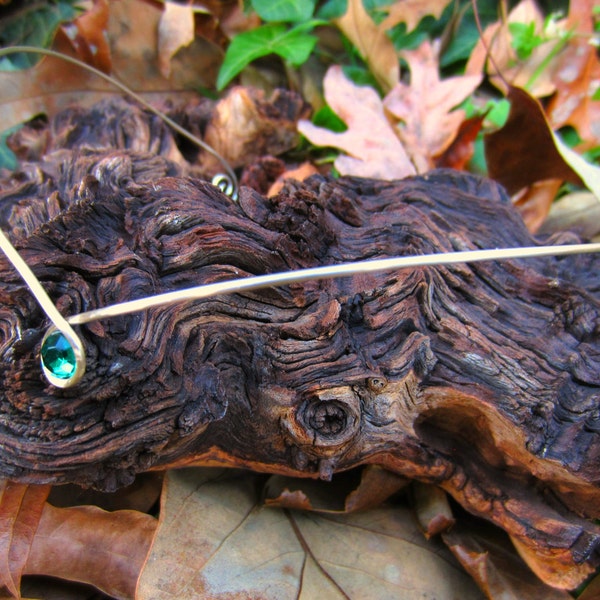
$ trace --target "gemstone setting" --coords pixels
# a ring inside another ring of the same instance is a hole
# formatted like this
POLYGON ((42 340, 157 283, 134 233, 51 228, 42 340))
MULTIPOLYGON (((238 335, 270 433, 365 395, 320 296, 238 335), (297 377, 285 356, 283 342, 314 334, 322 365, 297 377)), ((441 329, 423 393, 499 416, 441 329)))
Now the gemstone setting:
POLYGON ((43 368, 51 375, 61 380, 68 380, 75 376, 77 368, 77 362, 75 352, 66 337, 59 331, 54 331, 45 338, 42 344, 40 355, 43 368))

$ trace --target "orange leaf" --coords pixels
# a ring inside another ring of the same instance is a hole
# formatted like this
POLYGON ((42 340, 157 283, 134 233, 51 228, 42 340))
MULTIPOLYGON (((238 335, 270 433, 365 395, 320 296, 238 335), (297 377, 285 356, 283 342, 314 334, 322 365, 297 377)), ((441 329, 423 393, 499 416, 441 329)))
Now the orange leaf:
POLYGON ((400 23, 405 23, 407 28, 407 33, 416 28, 420 21, 427 15, 431 15, 436 19, 440 19, 445 7, 449 4, 449 0, 400 0, 393 3, 389 8, 388 15, 382 23, 381 28, 385 30, 389 29, 400 23))
POLYGON ((398 135, 419 172, 425 172, 433 167, 433 158, 443 153, 456 137, 465 116, 464 110, 452 110, 474 91, 481 81, 481 75, 460 76, 452 77, 441 80, 439 75, 437 52, 429 42, 425 42, 417 49, 403 54, 409 65, 411 76, 410 84, 399 82, 384 100, 384 107, 402 123, 397 126, 398 135))
POLYGON ((558 57, 556 66, 553 72, 556 91, 548 107, 549 120, 556 129, 568 124, 574 127, 583 141, 592 146, 600 144, 600 100, 592 100, 593 95, 600 89, 600 60, 595 46, 590 43, 589 39, 593 34, 593 10, 594 0, 571 0, 568 19, 565 28, 576 33, 565 50, 558 57))
POLYGON ((298 130, 315 145, 335 147, 348 153, 335 159, 335 167, 343 175, 352 175, 390 180, 415 174, 415 170, 404 148, 395 133, 385 114, 382 102, 375 90, 369 87, 356 85, 347 79, 340 66, 331 66, 324 79, 324 95, 329 105, 348 126, 347 131, 337 133, 316 126, 305 120, 298 121, 298 130))
POLYGON ((20 583, 42 513, 43 507, 50 490, 50 486, 17 484, 7 481, 0 481, 0 585, 7 589, 12 596, 20 599, 20 583))
POLYGON ((84 506, 62 509, 46 504, 31 549, 25 570, 26 574, 38 574, 91 584, 110 595, 122 598, 133 598, 138 577, 150 548, 157 524, 157 520, 146 514, 135 511, 125 510, 107 512, 94 506, 84 506))
POLYGON ((452 168, 458 170, 466 170, 469 162, 472 158, 474 154, 474 144, 481 129, 486 115, 471 117, 462 123, 453 142, 441 155, 435 158, 435 165, 439 168, 452 168))
POLYGON ((347 12, 334 22, 350 40, 358 50, 381 87, 386 91, 392 88, 399 80, 399 62, 397 53, 390 38, 386 35, 385 28, 375 24, 364 8, 362 0, 348 0, 347 12))

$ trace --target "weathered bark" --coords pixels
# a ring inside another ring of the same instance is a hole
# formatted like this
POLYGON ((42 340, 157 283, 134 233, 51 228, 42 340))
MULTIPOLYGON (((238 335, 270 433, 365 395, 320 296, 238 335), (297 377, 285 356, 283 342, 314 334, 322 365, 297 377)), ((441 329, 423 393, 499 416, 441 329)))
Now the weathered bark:
MULTIPOLYGON (((11 266, 0 256, 0 476, 24 482, 74 482, 109 489, 129 483, 138 471, 190 464, 229 464, 263 471, 328 478, 336 471, 375 462, 406 476, 440 485, 465 507, 507 529, 538 574, 555 585, 572 587, 598 563, 600 528, 591 520, 600 518, 600 362, 599 323, 600 257, 588 255, 422 268, 290 286, 187 303, 79 327, 89 359, 85 379, 73 389, 59 390, 46 385, 38 364, 39 345, 49 324, 11 266)), ((65 315, 151 294, 232 278, 377 257, 536 244, 498 186, 489 181, 447 170, 395 182, 314 177, 303 184, 290 184, 272 200, 244 187, 237 205, 209 184, 184 177, 154 177, 178 171, 165 159, 118 151, 111 154, 91 152, 76 155, 56 153, 47 158, 46 175, 6 188, 0 200, 0 221, 65 315)), ((560 242, 576 241, 566 233, 560 242)))

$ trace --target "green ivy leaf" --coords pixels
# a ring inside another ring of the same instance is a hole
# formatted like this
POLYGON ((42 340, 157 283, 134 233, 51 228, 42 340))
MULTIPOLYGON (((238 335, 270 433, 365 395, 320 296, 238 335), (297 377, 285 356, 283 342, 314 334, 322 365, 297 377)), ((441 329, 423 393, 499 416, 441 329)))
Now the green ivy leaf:
POLYGON ((313 15, 316 3, 316 0, 251 0, 252 7, 258 14, 264 22, 304 22, 309 20, 313 15))
POLYGON ((316 43, 317 38, 307 33, 319 22, 311 21, 297 26, 291 29, 282 24, 268 24, 240 34, 233 39, 226 52, 217 80, 217 88, 221 90, 252 61, 270 54, 277 54, 294 66, 299 66, 307 60, 316 43))

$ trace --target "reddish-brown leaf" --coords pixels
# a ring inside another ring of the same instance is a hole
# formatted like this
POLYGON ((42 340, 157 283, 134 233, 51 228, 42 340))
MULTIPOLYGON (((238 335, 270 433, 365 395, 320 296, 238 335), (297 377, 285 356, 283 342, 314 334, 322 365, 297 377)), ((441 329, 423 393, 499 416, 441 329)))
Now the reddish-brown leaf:
POLYGON ((508 96, 511 106, 508 120, 502 128, 485 136, 485 151, 489 175, 506 187, 509 193, 513 194, 534 183, 550 179, 558 179, 580 185, 584 184, 579 176, 563 158, 556 147, 552 131, 547 122, 541 105, 525 91, 511 86, 508 96))
POLYGON ((594 0, 572 0, 565 28, 574 33, 567 48, 557 58, 557 63, 553 71, 553 80, 556 86, 556 92, 548 107, 549 120, 556 129, 568 124, 574 127, 583 141, 592 146, 600 144, 600 100, 594 100, 593 97, 600 87, 600 61, 596 47, 589 41, 593 34, 593 14, 594 0))
POLYGON ((485 119, 485 115, 482 115, 469 118, 461 123, 455 139, 450 145, 442 154, 435 158, 435 166, 439 168, 445 167, 460 170, 466 170, 468 165, 474 154, 475 142, 485 119))
POLYGON ((511 545, 507 536, 500 530, 482 522, 467 523, 467 517, 460 519, 454 528, 442 534, 442 538, 489 599, 508 600, 539 599, 550 600, 570 600, 571 596, 566 592, 552 588, 540 581, 528 568, 511 545))
POLYGON ((35 485, 30 486, 1 480, 0 485, 0 584, 12 597, 19 598, 20 581, 26 565, 46 500, 50 490, 50 486, 35 485))
POLYGON ((91 584, 109 595, 119 598, 133 598, 138 578, 151 545, 158 521, 147 514, 128 510, 107 512, 94 506, 84 506, 68 508, 58 508, 45 504, 37 531, 33 541, 25 569, 26 574, 38 574, 91 584))
POLYGON ((387 16, 381 24, 381 28, 385 30, 389 29, 400 23, 405 23, 407 28, 407 32, 412 31, 426 15, 432 15, 435 19, 439 19, 450 0, 401 0, 395 2, 389 6, 387 16))

